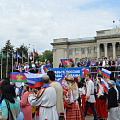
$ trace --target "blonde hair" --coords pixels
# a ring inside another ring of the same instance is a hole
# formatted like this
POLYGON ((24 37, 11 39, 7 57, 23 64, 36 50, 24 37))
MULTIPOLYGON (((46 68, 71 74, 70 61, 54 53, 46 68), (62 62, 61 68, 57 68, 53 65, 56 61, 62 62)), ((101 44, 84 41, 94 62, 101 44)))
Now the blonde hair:
POLYGON ((70 83, 69 87, 73 90, 77 90, 77 84, 75 82, 71 82, 73 83, 70 83))

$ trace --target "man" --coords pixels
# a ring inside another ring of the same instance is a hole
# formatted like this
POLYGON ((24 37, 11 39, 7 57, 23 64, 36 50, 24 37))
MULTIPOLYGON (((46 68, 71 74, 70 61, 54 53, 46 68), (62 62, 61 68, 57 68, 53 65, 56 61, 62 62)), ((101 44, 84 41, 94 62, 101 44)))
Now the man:
POLYGON ((52 69, 52 65, 51 65, 49 60, 48 59, 46 66, 46 68, 50 69, 51 67, 52 69))
POLYGON ((56 105, 58 115, 61 115, 59 114, 64 112, 63 99, 63 90, 61 84, 55 81, 55 75, 54 71, 48 71, 47 74, 49 77, 50 78, 49 83, 50 81, 50 86, 55 88, 57 96, 57 100, 56 105))
MULTIPOLYGON (((111 57, 108 63, 109 65, 110 66, 108 70, 113 71, 115 71, 115 66, 114 68, 115 63, 112 59, 111 57)), ((111 72, 111 78, 114 78, 114 72, 111 72)))
POLYGON ((86 77, 87 82, 88 81, 87 89, 86 98, 85 112, 85 117, 86 117, 89 106, 90 106, 92 111, 93 111, 94 116, 94 120, 97 120, 97 116, 96 111, 94 105, 94 104, 96 101, 95 102, 94 89, 94 84, 92 80, 91 79, 91 74, 87 74, 86 77))
POLYGON ((33 61, 32 60, 30 65, 29 69, 30 67, 30 72, 32 73, 36 72, 34 71, 35 69, 35 65, 33 61))
POLYGON ((107 109, 108 113, 108 120, 120 120, 120 116, 119 111, 117 100, 117 92, 115 88, 114 90, 115 82, 113 80, 109 80, 108 83, 109 89, 110 87, 108 94, 108 105, 107 109))
POLYGON ((84 61, 85 67, 89 67, 90 66, 90 62, 86 56, 85 59, 85 63, 84 61))
POLYGON ((101 65, 102 67, 102 62, 100 58, 98 58, 98 60, 96 64, 96 65, 100 67, 101 65))
POLYGON ((78 67, 82 67, 83 63, 81 58, 80 60, 77 64, 78 67))
POLYGON ((63 68, 63 66, 62 61, 59 65, 59 68, 63 68))
POLYGON ((42 78, 42 82, 43 84, 42 89, 37 92, 37 94, 36 98, 34 94, 30 94, 28 98, 29 103, 33 106, 39 106, 39 120, 58 120, 58 116, 56 108, 56 99, 57 101, 56 93, 55 89, 52 87, 50 87, 48 83, 49 83, 49 76, 47 75, 43 75, 42 78))
POLYGON ((119 61, 117 57, 116 56, 114 63, 115 61, 115 71, 116 71, 118 72, 115 72, 115 78, 117 79, 119 72, 118 71, 120 71, 120 59, 119 61))

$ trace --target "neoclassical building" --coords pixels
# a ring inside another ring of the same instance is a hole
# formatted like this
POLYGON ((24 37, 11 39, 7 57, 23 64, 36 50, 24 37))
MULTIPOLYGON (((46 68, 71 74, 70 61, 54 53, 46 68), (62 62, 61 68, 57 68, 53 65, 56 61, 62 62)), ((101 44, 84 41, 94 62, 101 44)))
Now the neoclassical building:
POLYGON ((61 59, 72 59, 77 63, 81 57, 82 58, 84 62, 84 58, 87 57, 89 58, 87 59, 91 59, 93 56, 97 61, 97 58, 99 58, 103 59, 105 57, 109 58, 112 57, 114 59, 116 57, 120 58, 120 28, 116 27, 117 28, 106 30, 104 30, 96 31, 96 36, 94 37, 81 38, 73 39, 64 38, 58 39, 53 39, 53 43, 50 44, 53 46, 53 67, 56 68, 59 66, 60 60, 61 59))

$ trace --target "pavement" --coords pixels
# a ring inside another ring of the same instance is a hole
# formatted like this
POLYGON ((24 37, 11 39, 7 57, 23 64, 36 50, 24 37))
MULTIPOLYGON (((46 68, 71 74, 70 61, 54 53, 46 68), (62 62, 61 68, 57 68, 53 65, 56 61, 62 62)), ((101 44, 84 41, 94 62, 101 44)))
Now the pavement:
POLYGON ((85 119, 86 120, 93 120, 95 118, 92 116, 87 115, 85 119))

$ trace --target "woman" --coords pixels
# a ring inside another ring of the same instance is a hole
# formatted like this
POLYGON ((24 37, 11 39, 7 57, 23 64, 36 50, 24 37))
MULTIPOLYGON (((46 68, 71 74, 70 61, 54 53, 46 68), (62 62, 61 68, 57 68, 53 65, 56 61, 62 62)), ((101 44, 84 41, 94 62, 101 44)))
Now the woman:
POLYGON ((79 105, 77 100, 78 100, 79 95, 78 88, 76 82, 75 82, 73 77, 68 77, 69 82, 70 80, 70 85, 68 87, 68 94, 66 99, 64 96, 65 101, 67 102, 65 103, 71 104, 72 102, 72 108, 66 108, 66 120, 81 120, 81 117, 79 105), (73 100, 70 99, 72 98, 73 100), (71 97, 73 96, 73 98, 71 97))
POLYGON ((7 100, 8 104, 9 102, 11 113, 12 111, 13 119, 16 120, 16 119, 18 115, 19 109, 19 102, 16 98, 15 91, 13 86, 8 84, 9 85, 4 86, 3 90, 2 91, 2 95, 1 102, 2 100, 1 107, 1 114, 0 119, 5 120, 7 120, 8 116, 8 111, 6 103, 7 100))
POLYGON ((29 88, 27 84, 25 84, 23 88, 23 93, 21 95, 22 98, 20 102, 21 112, 22 112, 24 116, 24 120, 32 120, 32 107, 29 103, 28 101, 29 91, 28 93, 29 89, 29 88))

